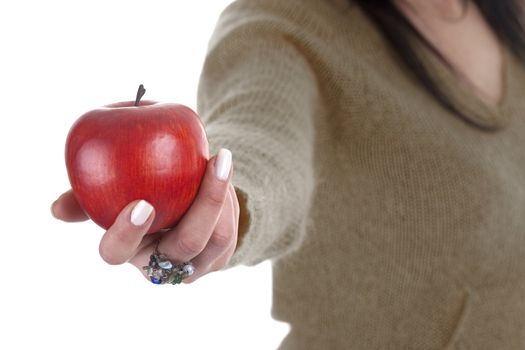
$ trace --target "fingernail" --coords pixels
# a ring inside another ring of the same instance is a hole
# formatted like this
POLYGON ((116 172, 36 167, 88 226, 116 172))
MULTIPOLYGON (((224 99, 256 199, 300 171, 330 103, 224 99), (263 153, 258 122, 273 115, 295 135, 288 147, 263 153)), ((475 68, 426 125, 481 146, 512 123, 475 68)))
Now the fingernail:
POLYGON ((215 163, 215 176, 221 181, 227 181, 230 171, 232 162, 232 153, 228 149, 222 148, 218 153, 215 163))
POLYGON ((140 226, 142 225, 147 221, 153 210, 153 206, 146 201, 145 200, 141 200, 136 204, 131 213, 131 223, 136 226, 140 226))

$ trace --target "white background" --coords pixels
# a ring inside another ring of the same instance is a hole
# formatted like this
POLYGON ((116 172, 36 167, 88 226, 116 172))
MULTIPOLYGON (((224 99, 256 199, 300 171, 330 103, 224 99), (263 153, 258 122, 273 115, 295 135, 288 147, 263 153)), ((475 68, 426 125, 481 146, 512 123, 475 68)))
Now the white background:
POLYGON ((69 187, 63 156, 65 139, 70 126, 81 114, 95 107, 118 101, 133 100, 139 83, 145 83, 148 99, 183 103, 195 110, 198 79, 209 39, 220 13, 231 1, 227 0, 155 1, 2 1, 0 5, 0 214, 1 225, 0 258, 2 273, 0 289, 0 349, 140 349, 151 348, 188 349, 275 349, 288 330, 288 326, 270 318, 271 294, 270 266, 268 262, 252 268, 241 267, 207 276, 191 285, 157 286, 146 282, 132 265, 109 266, 98 256, 98 245, 104 230, 92 223, 68 224, 52 219, 49 208, 53 200, 69 187))

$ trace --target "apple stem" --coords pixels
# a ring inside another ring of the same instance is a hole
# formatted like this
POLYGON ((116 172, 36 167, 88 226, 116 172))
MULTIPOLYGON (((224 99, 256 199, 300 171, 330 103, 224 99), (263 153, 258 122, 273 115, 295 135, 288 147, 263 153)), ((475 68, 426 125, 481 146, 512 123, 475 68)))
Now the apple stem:
POLYGON ((134 106, 139 106, 140 101, 141 99, 144 95, 146 91, 146 90, 143 85, 144 84, 140 84, 138 89, 134 106))

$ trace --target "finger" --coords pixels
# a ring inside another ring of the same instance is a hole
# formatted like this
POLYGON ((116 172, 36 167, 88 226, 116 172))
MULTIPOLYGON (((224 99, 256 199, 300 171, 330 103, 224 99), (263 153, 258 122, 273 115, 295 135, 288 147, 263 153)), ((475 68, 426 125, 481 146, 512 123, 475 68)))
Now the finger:
POLYGON ((158 232, 154 233, 146 234, 141 241, 138 246, 133 252, 127 262, 133 265, 138 268, 145 278, 149 281, 151 281, 150 277, 146 273, 142 267, 149 265, 149 258, 152 253, 159 238, 162 234, 162 232, 158 232))
POLYGON ((149 265, 150 257, 155 250, 155 246, 164 233, 165 232, 158 232, 146 235, 141 242, 131 258, 127 262, 133 265, 142 273, 143 277, 150 281, 152 280, 147 274, 143 267, 149 265))
MULTIPOLYGON (((144 266, 148 266, 151 254, 154 252, 157 240, 154 240, 150 243, 145 245, 141 245, 137 250, 135 254, 127 262, 135 266, 148 281, 151 281, 151 279, 143 268, 144 266)), ((152 235, 147 235, 143 241, 147 238, 152 235)))
POLYGON ((240 207, 237 195, 234 187, 232 185, 232 198, 235 210, 234 215, 235 220, 234 223, 234 228, 235 236, 233 240, 232 244, 222 255, 217 258, 213 264, 209 267, 209 272, 217 271, 221 269, 228 263, 235 251, 237 247, 239 236, 239 227, 240 207))
POLYGON ((72 190, 69 190, 61 195, 52 205, 51 208, 52 215, 56 218, 68 222, 75 222, 88 220, 88 217, 77 201, 72 190))
POLYGON ((235 188, 231 183, 229 189, 233 203, 234 207, 234 215, 236 226, 237 227, 239 222, 240 212, 240 207, 238 198, 236 192, 235 188))
POLYGON ((143 249, 148 246, 156 244, 156 243, 162 236, 163 232, 156 232, 154 233, 146 234, 141 241, 133 254, 134 255, 136 254, 143 249))
POLYGON ((167 232, 159 244, 159 251, 163 253, 175 261, 182 262, 191 260, 203 250, 211 236, 218 220, 228 191, 229 182, 232 175, 232 156, 230 151, 225 149, 221 149, 216 157, 212 158, 208 163, 206 171, 197 195, 190 208, 173 230, 167 232))
POLYGON ((231 248, 231 246, 235 244, 236 238, 236 231, 234 218, 235 214, 233 201, 231 197, 231 193, 228 190, 228 195, 223 207, 217 224, 204 250, 196 257, 192 261, 195 268, 195 273, 184 281, 190 283, 209 272, 215 261, 231 248))
POLYGON ((143 200, 135 201, 127 205, 121 212, 113 224, 104 235, 101 240, 99 248, 100 254, 104 261, 112 265, 121 264, 128 261, 135 253, 151 225, 154 218, 154 209, 152 205, 143 200))
POLYGON ((236 246, 234 243, 230 248, 219 257, 210 267, 208 273, 218 271, 222 269, 229 262, 235 251, 236 246))

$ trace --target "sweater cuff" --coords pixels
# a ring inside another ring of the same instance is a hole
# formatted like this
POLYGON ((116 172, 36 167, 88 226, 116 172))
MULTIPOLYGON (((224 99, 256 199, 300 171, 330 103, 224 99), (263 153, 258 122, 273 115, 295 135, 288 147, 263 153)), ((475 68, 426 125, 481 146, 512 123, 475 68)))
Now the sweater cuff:
POLYGON ((244 240, 252 225, 252 217, 253 207, 247 206, 252 204, 251 201, 248 201, 248 194, 243 190, 236 186, 234 186, 235 190, 239 203, 239 215, 238 232, 236 246, 234 253, 230 261, 225 268, 229 268, 239 264, 245 254, 242 250, 246 250, 244 240))

